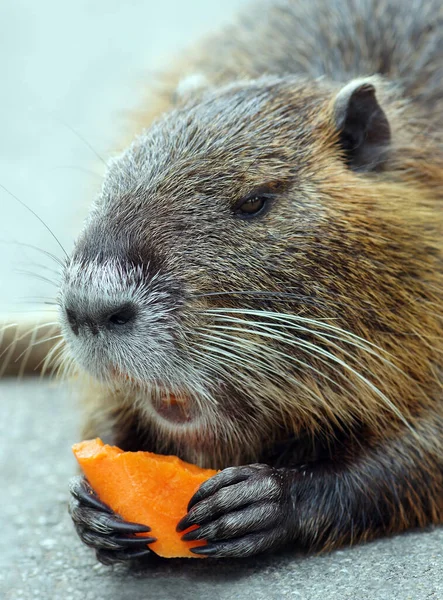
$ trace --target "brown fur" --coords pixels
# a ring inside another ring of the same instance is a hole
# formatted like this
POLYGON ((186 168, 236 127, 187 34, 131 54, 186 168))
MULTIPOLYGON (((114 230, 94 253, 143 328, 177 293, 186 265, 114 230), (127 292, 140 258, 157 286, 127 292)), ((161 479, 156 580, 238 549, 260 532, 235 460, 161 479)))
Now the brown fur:
MULTIPOLYGON (((274 182, 281 197, 267 217, 267 227, 251 222, 247 229, 221 230, 221 240, 229 236, 230 246, 187 246, 187 261, 179 260, 176 275, 184 280, 188 289, 204 294, 231 289, 232 296, 189 297, 186 318, 197 323, 187 329, 186 344, 193 348, 201 339, 202 328, 213 323, 199 311, 215 307, 261 309, 305 316, 338 327, 372 344, 361 349, 357 338, 323 337, 320 346, 338 359, 333 361, 264 338, 260 331, 241 333, 241 324, 232 325, 238 341, 254 353, 258 343, 270 349, 269 368, 252 374, 239 358, 233 365, 219 357, 218 373, 230 386, 220 405, 216 429, 204 428, 190 440, 155 430, 141 407, 131 402, 131 387, 118 391, 88 382, 89 420, 84 437, 99 436, 126 449, 145 449, 174 453, 205 466, 217 468, 257 461, 295 468, 312 476, 297 483, 299 509, 298 542, 303 546, 326 549, 413 527, 443 522, 443 310, 443 166, 441 116, 443 107, 438 46, 432 63, 419 66, 442 17, 440 3, 431 1, 413 4, 421 20, 406 44, 406 22, 391 20, 391 12, 402 12, 399 0, 342 0, 326 11, 318 1, 293 1, 246 13, 238 25, 207 42, 166 78, 154 105, 138 114, 137 127, 149 125, 154 114, 176 109, 154 125, 166 141, 173 135, 191 144, 193 127, 198 134, 203 107, 227 106, 236 92, 255 85, 264 102, 261 116, 262 138, 257 141, 247 126, 233 139, 229 129, 217 131, 225 146, 208 148, 203 155, 171 155, 154 190, 159 198, 190 196, 197 191, 211 198, 222 192, 231 204, 251 189, 274 182), (382 172, 358 173, 348 168, 338 147, 338 136, 333 117, 333 97, 350 78, 378 73, 377 97, 388 118, 392 132, 392 149, 382 172), (354 28, 338 34, 349 46, 337 52, 335 20, 352 24, 353 15, 365 15, 374 9, 379 21, 362 32, 354 28), (183 99, 174 94, 180 73, 204 73, 209 86, 183 99), (256 299, 234 293, 240 290, 295 293, 299 300, 256 299), (290 439, 311 441, 291 447, 290 466, 276 449, 290 439), (386 40, 401 37, 398 53, 386 40), (179 115, 187 126, 171 130, 179 115), (293 358, 310 364, 304 369, 294 366, 293 358), (284 32, 277 44, 274 31, 284 32), (294 22, 284 14, 295 12, 294 22), (374 30, 380 38, 372 45, 374 30), (404 56, 409 43, 414 50, 404 56), (269 73, 277 78, 259 79, 269 73), (301 15, 304 24, 294 24, 301 15)), ((156 250, 173 274, 177 266, 165 258, 181 251, 157 215, 149 221, 152 233, 166 241, 156 250)), ((204 126, 208 140, 224 122, 222 117, 204 126)), ((304 332, 305 343, 319 343, 315 333, 304 332)), ((166 217, 179 219, 172 206, 164 205, 166 217)))

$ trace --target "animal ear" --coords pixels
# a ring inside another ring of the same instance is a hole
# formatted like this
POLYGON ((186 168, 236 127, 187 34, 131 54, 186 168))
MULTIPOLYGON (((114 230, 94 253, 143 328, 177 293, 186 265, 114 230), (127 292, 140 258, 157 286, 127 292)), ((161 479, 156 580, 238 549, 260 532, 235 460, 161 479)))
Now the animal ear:
POLYGON ((336 126, 340 133, 340 144, 345 153, 348 165, 353 169, 359 171, 373 171, 379 169, 386 160, 391 137, 389 122, 383 110, 378 103, 376 96, 376 89, 372 79, 355 79, 342 88, 335 98, 334 105, 334 115, 336 126))
POLYGON ((187 101, 199 96, 210 87, 210 85, 206 77, 200 73, 193 73, 180 80, 174 92, 174 104, 182 104, 187 102, 187 101))

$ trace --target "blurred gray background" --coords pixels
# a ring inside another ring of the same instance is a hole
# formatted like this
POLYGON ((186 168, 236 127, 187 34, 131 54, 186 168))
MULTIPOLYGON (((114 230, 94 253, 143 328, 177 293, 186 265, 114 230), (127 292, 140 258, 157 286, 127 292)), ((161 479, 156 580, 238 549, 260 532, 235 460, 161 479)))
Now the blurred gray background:
MULTIPOLYGON (((0 0, 0 9, 0 182, 38 214, 54 232, 68 252, 82 223, 86 209, 100 185, 103 166, 89 147, 71 129, 75 130, 104 158, 110 156, 120 143, 127 128, 128 112, 139 106, 152 73, 169 64, 180 51, 198 38, 229 19, 248 0, 224 0, 220 2, 203 0, 40 0, 0 0)), ((19 243, 32 244, 61 257, 62 251, 38 219, 0 188, 0 314, 22 312, 44 307, 39 302, 56 294, 56 286, 20 272, 24 270, 53 279, 55 274, 36 264, 52 268, 51 260, 35 250, 23 247, 19 243)))

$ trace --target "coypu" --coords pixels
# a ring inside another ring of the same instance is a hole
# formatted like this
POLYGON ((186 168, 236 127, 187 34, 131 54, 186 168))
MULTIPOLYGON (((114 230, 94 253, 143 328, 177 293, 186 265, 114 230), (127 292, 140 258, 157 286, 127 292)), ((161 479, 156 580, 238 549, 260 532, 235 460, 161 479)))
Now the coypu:
MULTIPOLYGON (((407 5, 400 0, 277 0, 253 4, 234 24, 205 42, 166 78, 153 109, 140 114, 139 127, 149 125, 109 167, 102 188, 65 269, 59 298, 61 327, 71 361, 93 377, 87 380, 88 423, 83 434, 128 449, 174 454, 205 467, 224 469, 198 490, 178 528, 199 524, 185 539, 208 539, 195 553, 218 557, 246 556, 291 543, 300 549, 321 550, 443 521, 442 277, 443 229, 442 81, 443 11, 440 0, 413 1, 407 5)), ((132 535, 147 528, 123 522, 98 500, 83 478, 72 482, 71 514, 82 541, 95 548, 100 561, 110 563, 150 554, 145 541, 132 535)))

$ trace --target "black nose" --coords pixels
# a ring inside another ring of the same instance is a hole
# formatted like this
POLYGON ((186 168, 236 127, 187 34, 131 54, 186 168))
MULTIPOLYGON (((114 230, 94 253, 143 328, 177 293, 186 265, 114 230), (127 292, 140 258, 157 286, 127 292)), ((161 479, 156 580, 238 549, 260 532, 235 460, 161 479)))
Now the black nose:
POLYGON ((101 329, 110 331, 123 330, 126 325, 130 324, 135 320, 137 313, 135 307, 131 304, 125 304, 118 307, 102 311, 98 311, 93 314, 82 314, 70 308, 66 308, 66 315, 70 326, 74 334, 77 336, 82 328, 88 328, 96 336, 101 329))

